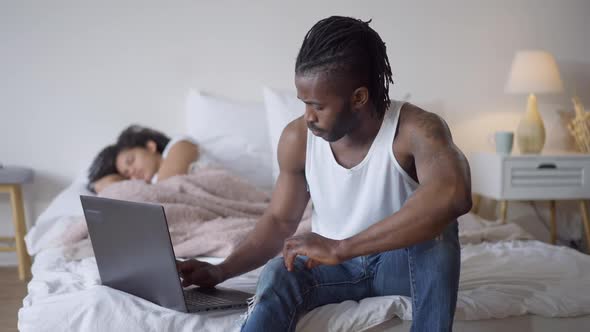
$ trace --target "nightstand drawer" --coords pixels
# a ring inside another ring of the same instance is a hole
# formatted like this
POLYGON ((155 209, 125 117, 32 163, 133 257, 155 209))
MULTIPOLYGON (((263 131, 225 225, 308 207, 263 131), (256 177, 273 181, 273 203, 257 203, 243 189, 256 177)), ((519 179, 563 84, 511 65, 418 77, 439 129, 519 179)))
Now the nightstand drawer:
POLYGON ((498 200, 556 200, 579 199, 590 199, 590 154, 540 155, 503 155, 492 153, 475 153, 470 160, 472 179, 472 189, 474 193, 498 200))
POLYGON ((504 160, 502 173, 503 191, 503 196, 514 199, 531 199, 533 194, 537 199, 555 199, 561 197, 586 197, 590 196, 590 183, 588 176, 590 173, 590 163, 579 162, 581 160, 570 160, 563 158, 558 158, 554 159, 545 157, 538 158, 516 159, 508 159, 504 160))

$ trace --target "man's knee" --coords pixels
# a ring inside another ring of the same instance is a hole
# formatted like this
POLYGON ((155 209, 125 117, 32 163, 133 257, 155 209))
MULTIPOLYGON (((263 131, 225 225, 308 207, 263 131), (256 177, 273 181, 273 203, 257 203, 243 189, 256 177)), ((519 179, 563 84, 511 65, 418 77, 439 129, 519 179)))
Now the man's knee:
POLYGON ((272 284, 283 279, 288 271, 284 265, 284 261, 282 257, 275 257, 267 262, 261 273, 259 280, 259 285, 271 283, 272 284))
MULTIPOLYGON (((285 266, 283 257, 277 257, 270 260, 265 266, 260 275, 258 283, 257 292, 271 291, 278 292, 282 292, 288 289, 299 288, 299 282, 298 278, 301 266, 304 265, 300 262, 296 261, 294 272, 289 272, 285 266)), ((301 258, 297 258, 298 261, 301 258)))

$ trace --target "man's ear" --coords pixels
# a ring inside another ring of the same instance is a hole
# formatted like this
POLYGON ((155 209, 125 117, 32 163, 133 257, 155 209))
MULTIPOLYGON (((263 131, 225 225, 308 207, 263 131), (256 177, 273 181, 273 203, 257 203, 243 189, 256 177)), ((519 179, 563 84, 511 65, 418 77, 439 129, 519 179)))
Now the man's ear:
POLYGON ((158 152, 157 151, 157 146, 156 142, 152 140, 148 140, 146 144, 146 149, 152 153, 158 152))
POLYGON ((352 98, 352 106, 355 108, 359 108, 364 106, 368 103, 369 99, 369 92, 367 88, 363 86, 364 87, 360 87, 353 91, 352 98))

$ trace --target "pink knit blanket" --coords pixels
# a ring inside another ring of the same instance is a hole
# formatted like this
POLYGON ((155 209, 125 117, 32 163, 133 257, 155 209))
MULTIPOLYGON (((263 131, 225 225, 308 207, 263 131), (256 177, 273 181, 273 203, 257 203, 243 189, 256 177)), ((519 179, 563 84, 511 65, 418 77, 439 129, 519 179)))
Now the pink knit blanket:
MULTIPOLYGON (((207 256, 226 257, 252 229, 269 205, 270 196, 242 179, 224 170, 215 168, 204 168, 192 174, 173 177, 154 184, 148 184, 142 181, 134 180, 120 182, 111 185, 101 192, 99 196, 123 200, 161 204, 164 208, 175 253, 177 257, 207 256)), ((89 236, 86 221, 82 218, 62 234, 62 242, 70 252, 70 257, 79 258, 91 255, 88 241, 82 241, 89 236)), ((296 233, 310 232, 311 228, 311 208, 308 206, 296 233)))

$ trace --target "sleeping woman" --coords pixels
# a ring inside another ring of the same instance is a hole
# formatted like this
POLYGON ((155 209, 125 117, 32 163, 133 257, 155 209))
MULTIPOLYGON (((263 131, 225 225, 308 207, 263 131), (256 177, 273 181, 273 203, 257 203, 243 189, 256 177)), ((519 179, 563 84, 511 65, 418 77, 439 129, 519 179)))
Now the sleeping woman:
POLYGON ((162 133, 152 129, 135 125, 132 125, 124 130, 119 136, 115 144, 105 147, 95 158, 89 170, 89 183, 88 188, 92 191, 98 193, 112 183, 129 179, 141 180, 152 183, 177 175, 187 174, 192 164, 200 158, 199 146, 189 137, 176 137, 172 139, 162 133))

